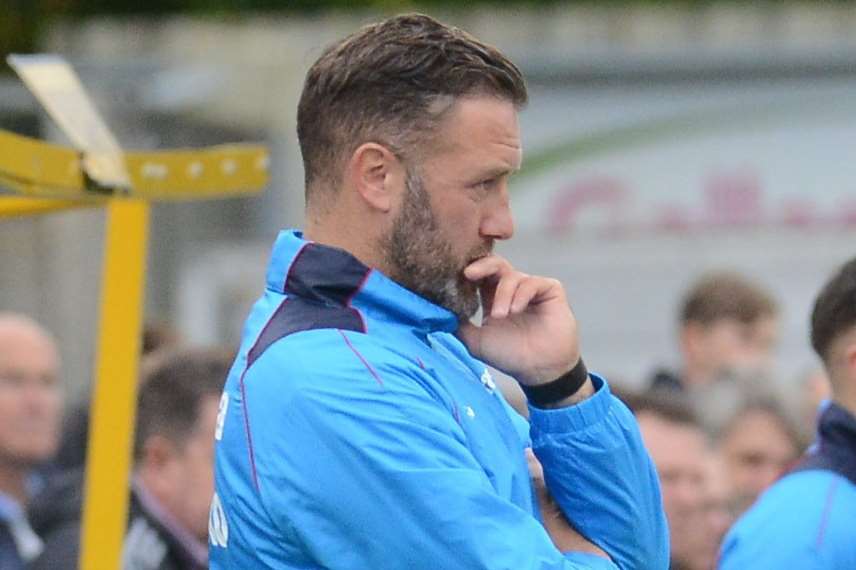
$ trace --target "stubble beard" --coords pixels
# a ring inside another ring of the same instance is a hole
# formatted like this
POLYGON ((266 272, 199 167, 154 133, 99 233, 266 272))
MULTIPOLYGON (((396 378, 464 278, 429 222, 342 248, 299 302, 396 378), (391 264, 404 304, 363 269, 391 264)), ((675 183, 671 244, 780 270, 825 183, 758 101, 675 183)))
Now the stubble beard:
POLYGON ((389 277, 405 287, 430 301, 451 311, 460 319, 468 319, 475 315, 480 306, 478 286, 464 277, 463 270, 472 260, 490 254, 490 245, 477 248, 461 260, 454 255, 451 242, 443 235, 421 178, 412 172, 408 172, 406 183, 406 192, 401 209, 390 230, 381 240, 389 277))

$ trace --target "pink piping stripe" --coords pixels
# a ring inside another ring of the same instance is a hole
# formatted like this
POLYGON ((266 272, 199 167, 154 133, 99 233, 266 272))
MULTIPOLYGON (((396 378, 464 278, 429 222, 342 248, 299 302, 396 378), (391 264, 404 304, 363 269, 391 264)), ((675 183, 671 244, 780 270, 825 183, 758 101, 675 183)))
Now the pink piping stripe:
POLYGON ((306 248, 311 242, 306 242, 301 245, 299 249, 293 258, 286 272, 285 273, 285 277, 282 284, 282 292, 285 293, 288 279, 291 271, 295 264, 299 258, 304 252, 306 248))
POLYGON ((374 269, 369 269, 364 276, 358 286, 346 300, 345 306, 353 310, 361 322, 363 334, 367 332, 367 324, 360 310, 351 306, 353 299, 358 295, 365 285, 369 278, 373 270, 374 269))
POLYGON ((254 452, 250 428, 249 417, 247 407, 247 401, 245 388, 244 377, 248 369, 246 366, 240 377, 240 385, 242 400, 242 405, 248 444, 249 459, 253 481, 257 492, 260 490, 258 478, 254 458, 254 452))
POLYGON ((341 329, 337 329, 347 345, 361 361, 367 369, 375 379, 380 386, 384 385, 382 380, 375 370, 356 348, 352 345, 350 341, 341 329))
POLYGON ((823 513, 816 541, 816 548, 820 548, 822 545, 826 527, 828 522, 834 497, 839 482, 836 478, 832 483, 827 494, 823 513))
POLYGON ((270 317, 262 329, 251 347, 247 353, 247 362, 241 375, 239 384, 242 398, 242 406, 244 417, 251 471, 256 490, 259 492, 260 488, 254 458, 254 451, 250 427, 244 378, 250 365, 249 358, 256 348, 259 342, 264 336, 265 332, 281 309, 289 301, 286 297, 272 313, 270 317))

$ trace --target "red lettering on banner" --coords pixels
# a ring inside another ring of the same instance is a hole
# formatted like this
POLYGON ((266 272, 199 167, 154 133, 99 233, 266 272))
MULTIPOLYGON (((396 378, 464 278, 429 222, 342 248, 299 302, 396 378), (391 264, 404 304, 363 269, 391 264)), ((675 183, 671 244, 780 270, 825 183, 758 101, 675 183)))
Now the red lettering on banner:
POLYGON ((605 212, 608 220, 605 230, 615 232, 620 230, 622 226, 621 216, 627 196, 626 188, 618 179, 603 176, 585 179, 559 190, 551 201, 547 212, 548 230, 553 233, 563 233, 573 228, 577 223, 582 211, 593 209, 598 209, 605 212))
POLYGON ((810 201, 803 199, 795 198, 784 202, 783 207, 783 211, 781 220, 785 225, 805 228, 817 224, 818 218, 816 211, 816 204, 810 201))
POLYGON ((705 219, 709 225, 720 226, 731 226, 757 224, 763 222, 762 201, 762 189, 757 175, 750 172, 739 172, 727 174, 715 174, 705 183, 705 219))

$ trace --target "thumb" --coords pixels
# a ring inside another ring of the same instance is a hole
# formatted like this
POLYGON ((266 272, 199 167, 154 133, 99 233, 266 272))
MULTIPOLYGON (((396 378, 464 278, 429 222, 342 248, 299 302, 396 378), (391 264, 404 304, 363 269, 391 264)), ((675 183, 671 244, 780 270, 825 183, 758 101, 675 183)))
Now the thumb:
POLYGON ((481 337, 481 329, 470 321, 468 320, 461 320, 455 335, 466 347, 471 354, 477 358, 479 357, 481 337))

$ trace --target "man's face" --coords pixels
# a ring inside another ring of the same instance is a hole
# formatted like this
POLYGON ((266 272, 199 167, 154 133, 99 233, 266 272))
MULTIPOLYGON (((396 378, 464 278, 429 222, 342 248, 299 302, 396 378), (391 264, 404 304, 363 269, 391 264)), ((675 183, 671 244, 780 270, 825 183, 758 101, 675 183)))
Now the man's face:
POLYGON ((735 319, 721 319, 709 325, 699 327, 698 356, 704 360, 715 379, 731 376, 740 379, 756 376, 766 376, 772 368, 773 354, 778 334, 778 320, 773 317, 764 317, 750 323, 743 323, 735 319))
POLYGON ((637 418, 645 445, 656 467, 660 479, 664 506, 670 529, 672 560, 690 567, 698 554, 698 544, 702 542, 707 531, 705 521, 705 502, 707 497, 706 478, 706 443, 704 435, 699 428, 666 420, 652 413, 641 412, 637 418))
POLYGON ((721 448, 730 485, 735 495, 736 508, 741 512, 749 507, 760 494, 777 480, 796 459, 798 455, 797 447, 775 416, 762 410, 753 410, 742 416, 730 429, 721 443, 721 448))
POLYGON ((170 470, 173 477, 173 514, 186 528, 203 541, 207 539, 208 521, 210 504, 214 491, 213 461, 214 457, 214 436, 218 411, 219 398, 213 395, 205 397, 201 403, 196 428, 180 449, 170 470))
POLYGON ((409 170, 405 194, 390 231, 382 241, 390 276, 404 286, 464 318, 470 317, 480 308, 477 287, 463 277, 465 266, 491 253, 495 239, 509 239, 513 232, 513 223, 509 207, 508 178, 521 164, 521 148, 516 110, 511 103, 488 97, 462 99, 455 103, 432 140, 432 147, 425 149, 419 166, 409 170))
POLYGON ((59 357, 53 341, 40 331, 26 324, 2 324, 0 328, 0 462, 26 468, 49 459, 55 452, 57 447, 62 398, 58 380, 59 357))

